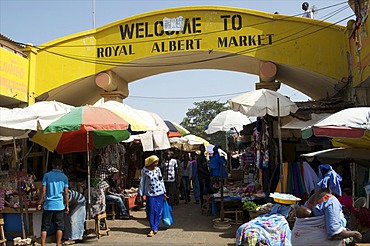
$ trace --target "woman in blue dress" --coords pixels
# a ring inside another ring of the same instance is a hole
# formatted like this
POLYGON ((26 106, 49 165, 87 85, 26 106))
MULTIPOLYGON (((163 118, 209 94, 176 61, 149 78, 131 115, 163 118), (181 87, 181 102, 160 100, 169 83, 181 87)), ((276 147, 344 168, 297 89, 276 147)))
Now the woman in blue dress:
POLYGON ((140 184, 138 193, 140 197, 146 196, 146 213, 151 229, 147 236, 152 238, 158 231, 159 227, 162 216, 164 201, 167 197, 163 179, 161 171, 158 165, 159 159, 156 155, 152 155, 145 159, 145 166, 142 171, 141 176, 140 184))

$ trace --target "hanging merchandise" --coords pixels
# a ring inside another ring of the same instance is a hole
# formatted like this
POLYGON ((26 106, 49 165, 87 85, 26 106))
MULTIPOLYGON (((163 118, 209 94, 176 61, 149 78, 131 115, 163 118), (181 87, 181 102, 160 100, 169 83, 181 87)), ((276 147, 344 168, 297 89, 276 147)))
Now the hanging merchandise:
POLYGON ((262 168, 268 168, 269 166, 269 150, 265 150, 263 159, 262 164, 262 168))

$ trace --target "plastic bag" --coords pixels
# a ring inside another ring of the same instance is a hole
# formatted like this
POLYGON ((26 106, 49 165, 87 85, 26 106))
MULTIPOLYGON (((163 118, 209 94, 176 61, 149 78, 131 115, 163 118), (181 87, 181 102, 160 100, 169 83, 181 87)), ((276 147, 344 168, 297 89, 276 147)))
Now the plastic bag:
POLYGON ((172 207, 168 205, 168 202, 166 201, 164 201, 164 204, 162 217, 162 221, 165 226, 171 226, 173 224, 172 207))

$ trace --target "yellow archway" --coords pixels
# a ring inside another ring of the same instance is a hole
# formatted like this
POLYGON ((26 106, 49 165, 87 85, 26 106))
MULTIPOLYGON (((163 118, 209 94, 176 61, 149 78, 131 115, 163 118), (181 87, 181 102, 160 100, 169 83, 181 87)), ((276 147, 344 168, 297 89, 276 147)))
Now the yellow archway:
POLYGON ((30 48, 25 51, 32 51, 31 62, 34 61, 34 70, 30 69, 30 94, 39 99, 57 100, 76 105, 94 102, 106 89, 118 92, 124 96, 128 96, 128 84, 144 77, 167 72, 190 69, 218 69, 242 72, 259 75, 263 82, 282 82, 304 93, 314 99, 318 99, 335 95, 340 88, 341 81, 346 81, 348 76, 345 27, 312 19, 272 14, 240 8, 222 7, 182 7, 146 13, 127 18, 93 30, 75 34, 52 41, 36 48, 30 48), (109 73, 99 75, 99 82, 105 90, 96 85, 96 75, 105 71, 109 73), (277 70, 271 74, 269 68, 271 63, 277 70), (267 66, 266 74, 260 69, 267 66), (175 30, 180 26, 179 32, 175 30))

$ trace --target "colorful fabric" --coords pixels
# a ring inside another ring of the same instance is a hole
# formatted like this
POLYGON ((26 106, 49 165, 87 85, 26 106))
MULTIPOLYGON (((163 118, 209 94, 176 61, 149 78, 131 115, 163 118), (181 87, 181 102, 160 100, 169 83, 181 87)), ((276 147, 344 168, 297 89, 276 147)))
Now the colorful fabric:
POLYGON ((47 187, 46 190, 45 201, 43 207, 44 210, 56 211, 60 211, 65 209, 64 200, 64 189, 69 187, 68 186, 68 179, 66 175, 62 173, 62 171, 58 169, 52 169, 51 171, 45 174, 43 178, 42 185, 47 187))
POLYGON ((261 215, 250 221, 242 225, 237 229, 236 236, 236 245, 242 245, 253 246, 263 244, 261 245, 278 246, 290 246, 292 245, 290 241, 291 237, 291 231, 288 223, 284 216, 280 214, 273 214, 269 214, 261 215))

